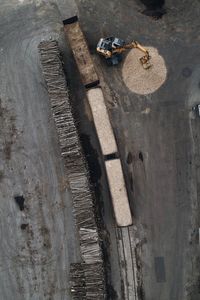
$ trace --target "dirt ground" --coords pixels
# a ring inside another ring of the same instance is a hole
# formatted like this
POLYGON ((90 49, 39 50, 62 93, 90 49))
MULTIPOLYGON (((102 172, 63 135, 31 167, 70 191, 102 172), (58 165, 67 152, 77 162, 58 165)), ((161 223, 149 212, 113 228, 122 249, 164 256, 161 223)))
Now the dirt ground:
POLYGON ((145 8, 140 1, 124 1, 114 0, 109 2, 101 1, 77 1, 81 23, 89 43, 91 52, 95 53, 95 47, 100 37, 113 35, 128 41, 136 40, 143 44, 157 48, 164 59, 167 70, 167 78, 163 85, 155 92, 146 96, 137 94, 127 88, 122 78, 123 63, 115 68, 108 68, 103 60, 95 57, 99 72, 102 73, 105 82, 104 87, 112 95, 108 99, 108 103, 126 176, 131 205, 135 220, 136 234, 138 239, 137 252, 141 277, 140 299, 153 300, 195 300, 200 299, 199 281, 199 239, 198 235, 199 221, 199 125, 199 117, 191 111, 193 106, 199 102, 199 89, 200 67, 198 59, 199 55, 199 21, 200 5, 199 1, 165 1, 166 14, 160 19, 156 20, 141 13, 145 8))
POLYGON ((71 59, 71 54, 65 47, 65 66, 70 86, 74 94, 74 105, 82 140, 91 168, 92 179, 104 221, 102 233, 110 287, 110 299, 123 299, 123 285, 120 274, 120 265, 127 284, 126 299, 153 300, 200 300, 199 277, 199 198, 200 176, 199 172, 200 158, 199 118, 190 108, 199 102, 200 70, 199 60, 199 21, 200 5, 199 1, 179 0, 175 2, 171 0, 165 1, 166 14, 157 21, 141 13, 145 8, 139 0, 127 1, 101 1, 77 0, 76 4, 70 0, 44 1, 14 0, 8 1, 0 0, 0 199, 0 229, 2 240, 0 248, 0 292, 2 299, 70 299, 68 277, 70 263, 79 261, 78 243, 72 213, 72 204, 67 182, 64 174, 54 125, 49 108, 47 92, 41 72, 37 48, 42 39, 57 38, 64 47, 62 19, 78 14, 91 51, 94 54, 99 37, 115 35, 129 41, 134 39, 145 45, 157 48, 164 59, 167 69, 167 78, 163 85, 152 94, 145 96, 133 92, 125 85, 122 76, 123 63, 115 68, 108 68, 103 61, 94 55, 95 62, 103 79, 102 84, 108 95, 107 101, 123 164, 134 221, 134 225, 131 229, 116 230, 100 149, 91 119, 84 93, 77 82, 80 78, 77 73, 71 76, 74 65, 71 59), (135 274, 132 250, 136 254, 139 284, 138 297, 133 296, 132 289, 135 274), (119 242, 129 247, 122 247, 126 260, 119 260, 118 246, 119 242))
MULTIPOLYGON (((0 1, 1 10, 0 15, 0 201, 0 233, 1 237, 0 254, 0 299, 18 299, 71 299, 69 291, 69 267, 71 262, 76 262, 80 260, 79 249, 72 212, 72 202, 67 180, 65 176, 53 120, 50 111, 49 101, 40 66, 37 46, 42 39, 53 37, 59 38, 62 26, 60 14, 56 3, 23 1, 0 1)), ((68 12, 73 10, 73 6, 68 7, 68 12)))

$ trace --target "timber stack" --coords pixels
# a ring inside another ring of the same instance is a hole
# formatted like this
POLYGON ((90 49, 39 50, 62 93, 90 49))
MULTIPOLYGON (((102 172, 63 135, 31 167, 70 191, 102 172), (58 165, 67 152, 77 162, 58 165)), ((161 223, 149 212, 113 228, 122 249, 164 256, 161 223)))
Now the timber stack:
POLYGON ((106 292, 105 285, 105 276, 102 252, 96 220, 94 205, 94 196, 90 186, 89 177, 89 173, 87 164, 83 154, 78 133, 72 111, 69 94, 63 69, 62 59, 60 53, 57 41, 45 41, 40 43, 39 48, 43 73, 47 86, 52 112, 54 118, 59 140, 61 152, 65 166, 66 174, 68 178, 72 195, 75 220, 79 235, 82 260, 82 264, 73 264, 71 267, 71 281, 72 287, 71 289, 74 299, 99 300, 105 299, 106 292))

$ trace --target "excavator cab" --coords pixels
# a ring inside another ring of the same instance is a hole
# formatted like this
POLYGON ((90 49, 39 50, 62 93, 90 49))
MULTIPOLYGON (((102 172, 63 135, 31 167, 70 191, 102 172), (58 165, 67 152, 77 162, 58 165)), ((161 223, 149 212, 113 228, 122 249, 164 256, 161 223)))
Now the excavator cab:
POLYGON ((125 41, 121 39, 114 37, 109 37, 107 38, 102 39, 104 38, 102 38, 100 39, 97 45, 97 47, 100 51, 105 49, 106 50, 112 51, 114 49, 123 47, 125 45, 125 41))
POLYGON ((125 41, 121 39, 114 37, 115 38, 111 38, 113 39, 112 44, 112 48, 114 49, 123 47, 125 45, 125 41))
POLYGON ((110 37, 106 38, 101 38, 98 43, 97 46, 97 52, 104 56, 106 59, 107 64, 110 65, 110 66, 120 64, 118 63, 122 61, 122 57, 121 53, 113 53, 113 50, 116 49, 122 48, 125 44, 125 41, 121 39, 114 37, 110 37))

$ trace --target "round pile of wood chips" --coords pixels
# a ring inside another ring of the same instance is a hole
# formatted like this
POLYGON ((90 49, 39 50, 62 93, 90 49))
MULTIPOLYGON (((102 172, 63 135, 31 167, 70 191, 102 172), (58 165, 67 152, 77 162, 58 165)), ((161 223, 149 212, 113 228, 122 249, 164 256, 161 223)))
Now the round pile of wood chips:
POLYGON ((132 49, 127 55, 123 65, 122 73, 123 79, 127 87, 132 91, 138 94, 143 95, 151 94, 157 90, 162 86, 166 79, 167 75, 167 71, 165 63, 163 57, 159 54, 157 49, 152 47, 147 47, 148 50, 151 57, 150 61, 152 65, 149 69, 146 70, 143 68, 139 59, 143 56, 143 53, 137 49, 132 49))

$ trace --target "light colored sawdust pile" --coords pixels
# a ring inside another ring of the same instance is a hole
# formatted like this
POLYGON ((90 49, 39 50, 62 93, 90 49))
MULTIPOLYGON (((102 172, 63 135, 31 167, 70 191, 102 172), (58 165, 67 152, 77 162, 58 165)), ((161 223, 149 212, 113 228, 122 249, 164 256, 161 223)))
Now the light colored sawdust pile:
POLYGON ((106 155, 117 152, 117 147, 115 139, 111 125, 109 118, 109 117, 105 103, 103 94, 101 88, 95 88, 87 91, 87 95, 89 104, 91 109, 97 133, 102 151, 103 154, 106 155))
POLYGON ((127 87, 132 91, 138 94, 145 95, 153 93, 161 87, 165 81, 167 76, 167 71, 165 63, 163 57, 159 54, 157 49, 152 47, 147 47, 148 50, 151 57, 150 61, 152 65, 150 69, 145 70, 142 66, 139 59, 143 56, 143 53, 137 49, 132 49, 128 54, 124 62, 122 72, 123 79, 127 87))
POLYGON ((128 226, 132 224, 132 218, 127 194, 123 175, 120 159, 115 159, 113 160, 109 160, 105 162, 106 167, 107 175, 110 191, 111 196, 116 220, 118 226, 128 226))

